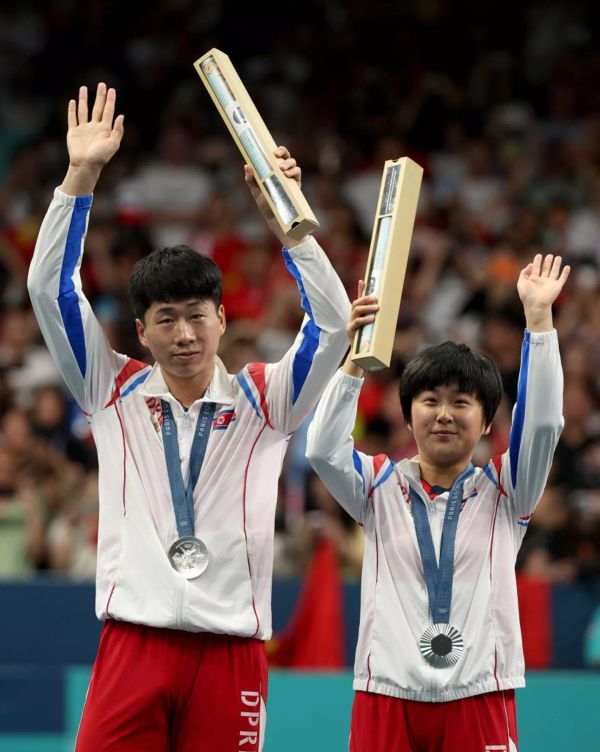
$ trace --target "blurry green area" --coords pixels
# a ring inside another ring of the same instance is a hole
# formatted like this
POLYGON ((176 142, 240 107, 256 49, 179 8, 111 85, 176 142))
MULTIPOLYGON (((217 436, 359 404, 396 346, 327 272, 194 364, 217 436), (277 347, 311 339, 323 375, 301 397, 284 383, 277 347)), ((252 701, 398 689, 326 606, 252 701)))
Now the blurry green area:
MULTIPOLYGON (((348 733, 353 692, 351 672, 325 674, 272 670, 270 676, 267 730, 264 752, 306 752, 345 752, 348 748, 348 733)), ((528 675, 527 689, 517 691, 520 752, 597 752, 600 735, 600 715, 597 710, 600 693, 600 674, 577 672, 541 672, 528 675)), ((0 735, 0 752, 72 752, 89 676, 89 667, 72 667, 66 672, 65 735, 0 735)))

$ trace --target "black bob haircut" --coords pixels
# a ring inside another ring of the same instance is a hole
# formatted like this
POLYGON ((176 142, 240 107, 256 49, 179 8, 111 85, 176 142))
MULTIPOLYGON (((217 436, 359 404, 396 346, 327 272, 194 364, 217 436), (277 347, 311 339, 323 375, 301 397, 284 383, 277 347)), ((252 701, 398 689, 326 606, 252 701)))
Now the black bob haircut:
POLYGON ((203 300, 212 300, 217 309, 221 303, 221 271, 215 262, 184 244, 154 251, 137 262, 130 277, 128 291, 130 301, 135 317, 143 321, 146 312, 153 303, 161 301, 170 302, 196 298, 203 300))
POLYGON ((411 360, 402 373, 399 390, 402 412, 407 423, 412 425, 411 410, 413 399, 424 391, 432 390, 438 387, 456 384, 461 392, 472 395, 480 402, 483 408, 485 425, 490 425, 501 401, 503 389, 500 373, 495 363, 484 354, 471 350, 467 345, 448 342, 428 348, 411 360))

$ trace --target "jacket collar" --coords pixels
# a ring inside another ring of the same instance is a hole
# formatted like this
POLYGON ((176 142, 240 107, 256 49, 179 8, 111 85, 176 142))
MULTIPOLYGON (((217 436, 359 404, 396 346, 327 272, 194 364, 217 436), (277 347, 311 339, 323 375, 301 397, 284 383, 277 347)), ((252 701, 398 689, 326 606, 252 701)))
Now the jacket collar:
MULTIPOLYGON (((399 472, 406 477, 412 487, 421 492, 428 498, 422 485, 418 455, 410 459, 404 459, 397 463, 396 467, 399 472)), ((475 468, 476 472, 471 474, 464 482, 464 494, 471 493, 475 485, 475 480, 477 473, 477 468, 475 468)))
MULTIPOLYGON (((223 405, 229 405, 234 403, 234 395, 231 378, 218 355, 215 360, 215 366, 211 380, 204 395, 195 402, 208 401, 223 405)), ((148 377, 140 389, 140 394, 145 397, 163 399, 171 401, 174 399, 166 383, 159 365, 155 363, 148 377)))

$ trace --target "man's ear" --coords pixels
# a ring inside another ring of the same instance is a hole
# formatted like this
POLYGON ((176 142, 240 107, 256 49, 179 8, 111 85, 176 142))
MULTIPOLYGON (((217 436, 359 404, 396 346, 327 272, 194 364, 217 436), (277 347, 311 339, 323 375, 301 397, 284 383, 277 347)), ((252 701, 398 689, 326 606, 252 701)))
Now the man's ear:
POLYGON ((218 309, 217 314, 219 319, 220 327, 220 334, 221 336, 225 333, 227 324, 224 306, 221 304, 218 309))
POLYGON ((140 342, 144 347, 148 347, 147 341, 145 333, 145 327, 142 321, 136 318, 135 322, 137 335, 140 342))
POLYGON ((487 426, 486 426, 482 434, 482 436, 486 436, 490 433, 492 425, 491 424, 487 426))

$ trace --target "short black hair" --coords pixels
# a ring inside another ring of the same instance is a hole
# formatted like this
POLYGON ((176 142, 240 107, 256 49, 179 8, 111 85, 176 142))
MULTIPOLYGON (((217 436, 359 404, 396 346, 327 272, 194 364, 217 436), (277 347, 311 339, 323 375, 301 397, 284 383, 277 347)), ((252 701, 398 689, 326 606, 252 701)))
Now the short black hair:
POLYGON ((129 281, 128 294, 135 318, 143 320, 146 312, 153 303, 161 301, 169 302, 197 298, 201 300, 212 300, 217 308, 221 305, 222 278, 220 269, 212 259, 195 251, 185 244, 153 251, 136 263, 129 281))
POLYGON ((412 421, 411 410, 413 399, 424 391, 432 390, 438 387, 456 384, 461 392, 472 395, 482 404, 486 426, 490 425, 501 401, 503 390, 501 376, 497 366, 491 359, 482 353, 473 351, 466 344, 457 344, 449 341, 426 349, 409 362, 401 375, 399 391, 402 410, 406 422, 410 425, 412 421))

